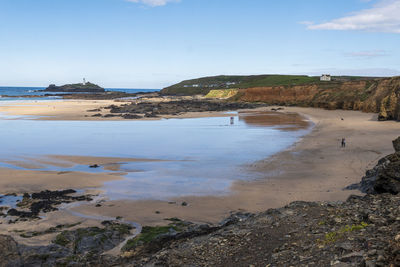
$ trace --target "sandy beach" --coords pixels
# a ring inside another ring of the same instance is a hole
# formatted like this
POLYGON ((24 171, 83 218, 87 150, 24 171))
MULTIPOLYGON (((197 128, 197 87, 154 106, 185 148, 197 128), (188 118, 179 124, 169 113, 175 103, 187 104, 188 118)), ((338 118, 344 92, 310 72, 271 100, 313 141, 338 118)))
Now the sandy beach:
MULTIPOLYGON (((390 141, 399 136, 399 123, 394 121, 378 122, 376 114, 337 110, 332 111, 309 108, 286 107, 282 112, 286 114, 298 113, 314 122, 314 129, 289 149, 264 160, 242 167, 251 172, 261 173, 263 178, 250 181, 235 181, 231 188, 231 193, 224 196, 211 196, 203 197, 191 196, 163 201, 144 200, 138 201, 110 201, 106 199, 98 200, 71 208, 72 211, 92 216, 122 217, 126 220, 137 222, 143 225, 165 225, 165 218, 176 217, 185 220, 197 222, 217 223, 233 212, 256 212, 283 206, 293 201, 342 201, 352 194, 361 194, 357 191, 346 191, 342 189, 353 183, 359 182, 366 170, 374 166, 378 159, 393 151, 390 141), (347 141, 347 148, 340 148, 340 140, 344 137, 347 141), (184 201, 189 205, 181 205, 184 201)), ((0 192, 29 192, 46 189, 85 188, 99 188, 103 182, 122 178, 123 173, 90 173, 70 172, 66 173, 12 170, 3 168, 1 171, 0 192)), ((118 162, 138 159, 94 158, 53 156, 53 161, 88 164, 96 162, 103 164, 114 164, 114 172, 118 166, 118 162)), ((73 216, 67 211, 61 210, 49 213, 44 223, 46 227, 66 222, 86 222, 99 223, 92 220, 73 216)), ((0 112, 7 110, 8 114, 53 116, 55 111, 48 108, 48 102, 47 107, 36 111, 30 107, 21 108, 17 105, 1 107, 0 112)), ((84 118, 80 112, 103 103, 94 103, 81 105, 76 101, 57 102, 56 110, 70 110, 70 104, 79 108, 67 112, 70 118, 84 118)), ((0 227, 0 232, 9 232, 8 227, 0 227)), ((41 222, 37 221, 31 228, 40 227, 41 222)), ((271 110, 270 106, 259 110, 271 110)), ((56 118, 67 118, 58 114, 56 118)))
POLYGON ((105 214, 109 216, 125 216, 126 219, 136 221, 146 225, 162 224, 164 218, 175 217, 191 221, 216 223, 231 213, 239 211, 248 212, 256 212, 285 205, 293 201, 344 201, 350 194, 361 194, 357 191, 342 190, 348 185, 359 182, 367 169, 372 168, 380 157, 393 152, 391 141, 399 136, 399 123, 392 121, 378 122, 375 114, 338 110, 332 111, 308 108, 285 108, 285 112, 297 112, 311 119, 315 124, 313 131, 288 150, 267 159, 248 166, 249 170, 264 173, 264 180, 234 182, 232 189, 232 194, 226 196, 188 197, 167 201, 111 201, 99 208, 93 208, 93 205, 83 205, 75 209, 80 212, 90 214, 105 214), (343 150, 339 144, 343 136, 347 141, 347 147, 343 150), (187 202, 189 206, 182 206, 181 202, 187 202))

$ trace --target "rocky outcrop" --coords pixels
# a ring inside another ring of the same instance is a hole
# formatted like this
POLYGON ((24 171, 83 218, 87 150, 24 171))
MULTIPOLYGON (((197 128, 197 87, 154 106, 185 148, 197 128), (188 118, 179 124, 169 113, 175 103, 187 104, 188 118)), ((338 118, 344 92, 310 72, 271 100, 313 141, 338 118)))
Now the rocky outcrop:
POLYGON ((89 83, 81 84, 83 83, 75 84, 68 84, 61 86, 57 86, 53 84, 48 87, 43 91, 47 92, 91 92, 93 93, 100 92, 98 93, 105 92, 105 89, 95 84, 88 82, 89 83))
POLYGON ((400 214, 398 207, 400 203, 400 197, 388 194, 383 195, 370 195, 363 197, 350 197, 345 203, 317 203, 295 202, 281 209, 272 209, 237 222, 207 235, 175 241, 158 252, 144 257, 133 257, 130 261, 139 266, 400 266, 400 252, 398 248, 400 244, 400 222, 396 219, 400 214))
POLYGON ((358 189, 364 193, 373 194, 387 193, 396 194, 400 193, 400 137, 393 141, 393 145, 396 152, 383 158, 378 161, 378 163, 372 170, 368 170, 360 183, 349 186, 347 189, 358 189))
MULTIPOLYGON (((104 108, 110 110, 110 114, 105 115, 105 117, 120 116, 126 119, 139 119, 145 117, 151 118, 152 117, 157 117, 160 115, 177 115, 182 113, 191 112, 223 111, 231 111, 241 109, 251 109, 264 106, 266 104, 235 102, 226 102, 206 100, 178 100, 180 101, 156 102, 145 102, 126 104, 120 106, 114 105, 104 108)), ((98 116, 96 113, 92 116, 98 116)))
POLYGON ((393 146, 396 152, 400 152, 400 137, 394 140, 393 140, 392 144, 393 142, 393 146))
POLYGON ((25 193, 23 197, 22 201, 17 204, 17 209, 12 208, 7 211, 7 216, 19 217, 15 220, 30 218, 39 218, 39 213, 45 213, 58 210, 57 206, 63 203, 69 203, 79 201, 90 201, 92 200, 91 196, 87 195, 73 196, 69 195, 77 192, 71 188, 67 190, 57 191, 50 191, 48 190, 37 193, 32 193, 32 195, 25 193))

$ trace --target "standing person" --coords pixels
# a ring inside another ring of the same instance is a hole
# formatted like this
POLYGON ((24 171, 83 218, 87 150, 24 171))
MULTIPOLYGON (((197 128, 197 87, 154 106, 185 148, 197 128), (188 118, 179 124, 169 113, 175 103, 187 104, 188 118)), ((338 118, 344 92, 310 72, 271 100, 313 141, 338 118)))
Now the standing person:
POLYGON ((341 145, 342 148, 345 148, 346 146, 346 139, 344 138, 342 138, 341 145))

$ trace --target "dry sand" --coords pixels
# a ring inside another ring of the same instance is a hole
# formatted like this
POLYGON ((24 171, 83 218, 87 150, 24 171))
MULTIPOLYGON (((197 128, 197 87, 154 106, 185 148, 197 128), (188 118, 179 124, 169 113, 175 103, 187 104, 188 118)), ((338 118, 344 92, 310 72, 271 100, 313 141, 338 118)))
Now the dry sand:
POLYGON ((5 105, 0 105, 0 112, 7 115, 28 116, 40 116, 36 119, 45 120, 99 120, 99 117, 91 117, 92 115, 97 113, 106 114, 105 110, 98 112, 91 112, 87 111, 106 107, 114 104, 121 105, 126 103, 124 102, 117 102, 113 100, 61 100, 57 101, 37 101, 15 102, 17 103, 9 102, 5 105))

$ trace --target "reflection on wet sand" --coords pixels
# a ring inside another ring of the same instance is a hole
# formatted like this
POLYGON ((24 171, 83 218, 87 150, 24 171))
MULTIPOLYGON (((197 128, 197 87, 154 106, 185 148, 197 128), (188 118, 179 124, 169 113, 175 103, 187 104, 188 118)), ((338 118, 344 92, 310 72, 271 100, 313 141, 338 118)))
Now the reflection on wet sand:
POLYGON ((247 125, 252 126, 275 126, 277 129, 285 131, 294 131, 303 130, 309 128, 310 122, 303 117, 296 113, 287 113, 263 111, 248 111, 244 112, 239 112, 239 120, 244 121, 247 125))

